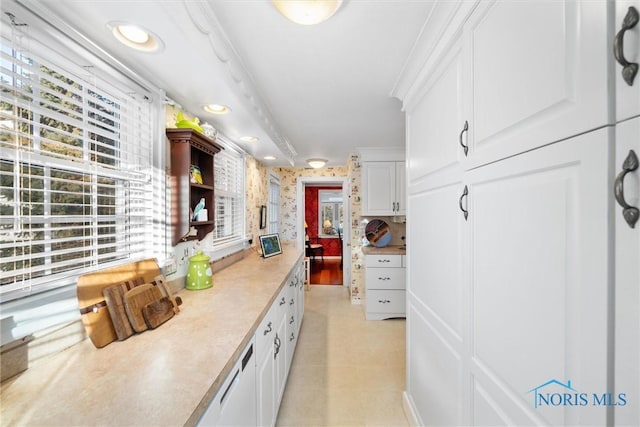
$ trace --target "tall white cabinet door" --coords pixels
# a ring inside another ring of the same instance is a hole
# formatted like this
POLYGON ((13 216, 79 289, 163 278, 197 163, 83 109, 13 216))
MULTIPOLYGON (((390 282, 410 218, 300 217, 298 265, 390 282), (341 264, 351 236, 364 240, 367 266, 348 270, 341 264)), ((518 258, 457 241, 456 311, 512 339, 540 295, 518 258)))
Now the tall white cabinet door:
POLYGON ((606 128, 468 172, 469 190, 468 202, 471 254, 469 269, 470 321, 470 391, 469 425, 606 425, 607 406, 593 404, 593 393, 602 394, 609 392, 607 347, 611 332, 609 328, 612 252, 608 242, 611 234, 610 170, 611 128, 606 128), (585 393, 587 403, 574 398, 577 405, 545 403, 543 398, 554 393, 585 393))
POLYGON ((430 175, 423 186, 409 186, 409 216, 416 219, 407 223, 409 239, 407 243, 407 393, 419 417, 419 425, 464 425, 462 412, 464 371, 463 364, 465 349, 463 314, 466 312, 463 281, 463 255, 466 224, 458 203, 465 187, 461 181, 462 174, 459 169, 457 173, 444 172, 430 175))
POLYGON ((640 115, 640 69, 636 73, 632 80, 633 68, 637 70, 640 65, 640 21, 631 28, 627 28, 638 20, 634 18, 640 14, 640 0, 617 0, 615 4, 615 23, 613 31, 616 37, 614 44, 614 55, 618 61, 615 65, 616 97, 616 117, 617 121, 640 115), (630 12, 630 6, 636 9, 630 12))
POLYGON ((395 195, 396 210, 395 215, 406 215, 407 205, 407 192, 406 169, 406 162, 395 162, 395 195))
MULTIPOLYGON (((616 288, 615 293, 616 302, 615 369, 615 382, 616 394, 622 393, 626 394, 627 405, 615 407, 615 426, 640 425, 640 222, 636 223, 633 229, 623 218, 621 207, 616 204, 615 213, 616 288)), ((616 158, 614 171, 622 179, 621 175, 623 162, 629 157, 631 149, 640 157, 640 117, 620 124, 616 128, 616 158)), ((626 173, 622 181, 625 201, 630 206, 640 208, 640 169, 626 173)))
POLYGON ((413 182, 427 175, 457 164, 460 158, 464 156, 459 143, 460 134, 464 126, 463 101, 462 97, 463 65, 461 42, 457 42, 442 60, 440 66, 433 72, 431 77, 426 83, 420 98, 414 104, 407 107, 407 117, 406 121, 408 148, 411 155, 407 157, 408 175, 409 182, 413 182))
POLYGON ((471 16, 464 29, 465 47, 467 53, 465 101, 467 108, 469 156, 464 166, 468 169, 576 135, 611 123, 607 93, 608 64, 611 48, 607 41, 607 1, 542 0, 529 2, 515 1, 482 2, 471 16))
POLYGON ((393 208, 395 200, 395 162, 363 162, 362 167, 363 200, 362 215, 395 215, 393 208))

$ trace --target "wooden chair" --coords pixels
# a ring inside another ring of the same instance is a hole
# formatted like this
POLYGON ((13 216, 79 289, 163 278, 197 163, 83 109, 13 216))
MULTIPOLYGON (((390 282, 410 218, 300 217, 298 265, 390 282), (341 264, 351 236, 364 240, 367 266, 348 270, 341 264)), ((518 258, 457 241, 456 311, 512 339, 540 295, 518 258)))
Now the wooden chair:
POLYGON ((319 243, 312 243, 309 237, 307 235, 306 244, 306 256, 310 258, 313 263, 319 254, 323 263, 324 261, 324 246, 319 243))

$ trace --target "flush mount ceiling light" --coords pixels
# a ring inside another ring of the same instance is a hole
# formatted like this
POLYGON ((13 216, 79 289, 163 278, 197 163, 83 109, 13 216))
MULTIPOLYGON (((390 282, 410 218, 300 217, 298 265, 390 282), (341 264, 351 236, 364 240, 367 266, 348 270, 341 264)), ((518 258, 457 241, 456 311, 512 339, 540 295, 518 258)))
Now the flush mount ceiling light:
POLYGON ((266 156, 262 159, 267 160, 276 160, 276 157, 274 156, 266 156))
POLYGON ((122 22, 110 22, 107 25, 116 39, 125 45, 134 49, 145 52, 156 52, 163 49, 164 45, 160 38, 149 31, 139 26, 122 22))
POLYGON ((206 111, 213 114, 226 114, 232 111, 231 110, 228 106, 227 106, 219 104, 208 104, 203 107, 205 111, 206 111))
POLYGON ((316 169, 318 168, 322 168, 327 162, 327 160, 325 159, 313 158, 315 159, 308 159, 307 162, 311 167, 316 169))
POLYGON ((303 25, 313 25, 318 24, 328 19, 338 10, 342 3, 342 0, 273 0, 273 4, 282 15, 293 22, 303 25))
POLYGON ((240 140, 245 142, 249 142, 251 143, 256 142, 260 139, 258 137, 252 136, 244 136, 240 137, 240 140))

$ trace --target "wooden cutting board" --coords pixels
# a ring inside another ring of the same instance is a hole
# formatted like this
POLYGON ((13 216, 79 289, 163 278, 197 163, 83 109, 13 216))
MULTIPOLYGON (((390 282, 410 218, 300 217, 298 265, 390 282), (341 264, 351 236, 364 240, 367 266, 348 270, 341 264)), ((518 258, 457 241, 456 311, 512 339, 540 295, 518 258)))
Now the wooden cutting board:
POLYGON ((132 327, 135 332, 142 332, 148 329, 148 328, 143 315, 143 308, 149 304, 159 299, 163 298, 159 288, 149 283, 147 283, 136 287, 128 291, 124 295, 124 304, 128 319, 132 327))
MULTIPOLYGON (((129 321, 124 304, 124 294, 134 287, 129 285, 130 281, 123 284, 119 284, 105 288, 103 292, 111 320, 115 330, 118 340, 122 341, 134 334, 134 331, 129 321)), ((137 283, 133 286, 141 285, 143 283, 137 283)))
POLYGON ((154 329, 174 316, 174 307, 170 297, 162 297, 161 299, 151 302, 143 307, 142 312, 145 322, 149 328, 154 329))
POLYGON ((82 322, 88 336, 97 348, 104 347, 118 338, 110 316, 103 293, 105 288, 128 281, 134 281, 142 277, 142 283, 149 283, 161 273, 155 259, 147 259, 140 261, 134 262, 111 268, 86 274, 79 277, 77 287, 78 306, 80 310, 82 322))

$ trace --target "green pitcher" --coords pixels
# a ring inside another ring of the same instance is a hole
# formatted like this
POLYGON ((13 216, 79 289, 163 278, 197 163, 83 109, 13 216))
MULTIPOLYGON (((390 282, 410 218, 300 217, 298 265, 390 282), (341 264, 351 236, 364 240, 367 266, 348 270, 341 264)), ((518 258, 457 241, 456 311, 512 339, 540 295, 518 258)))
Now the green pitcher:
POLYGON ((212 273, 209 261, 210 261, 210 257, 202 253, 199 249, 194 256, 189 259, 189 265, 186 284, 186 289, 191 290, 200 290, 209 288, 213 286, 212 277, 212 273))

